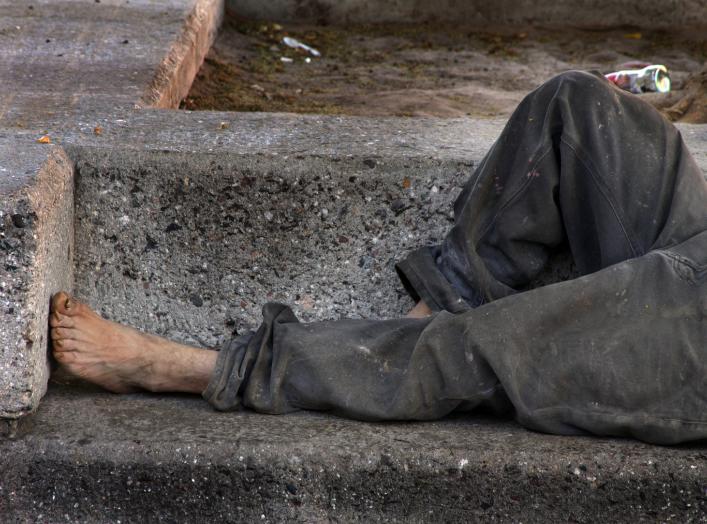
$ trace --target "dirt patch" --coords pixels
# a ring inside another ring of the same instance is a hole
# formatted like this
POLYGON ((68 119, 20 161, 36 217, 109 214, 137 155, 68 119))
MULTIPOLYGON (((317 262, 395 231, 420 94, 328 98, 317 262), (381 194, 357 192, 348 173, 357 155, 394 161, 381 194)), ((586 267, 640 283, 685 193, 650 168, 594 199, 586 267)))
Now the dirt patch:
POLYGON ((700 31, 683 31, 678 35, 655 31, 645 32, 629 29, 607 31, 500 28, 476 28, 438 24, 353 26, 344 27, 280 25, 272 23, 247 21, 229 16, 181 108, 196 110, 261 111, 339 114, 370 116, 507 117, 525 94, 555 74, 571 69, 593 69, 608 73, 628 61, 637 60, 667 65, 671 73, 673 89, 672 93, 640 95, 658 107, 672 120, 707 123, 707 42, 700 31), (283 36, 291 36, 321 51, 322 57, 310 56, 307 52, 290 48, 282 43, 283 36))

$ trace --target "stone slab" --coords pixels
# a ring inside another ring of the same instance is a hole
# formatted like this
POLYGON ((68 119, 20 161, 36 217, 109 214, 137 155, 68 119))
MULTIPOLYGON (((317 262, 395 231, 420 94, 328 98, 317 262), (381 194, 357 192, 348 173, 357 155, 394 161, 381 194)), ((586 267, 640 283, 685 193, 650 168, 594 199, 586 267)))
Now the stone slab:
POLYGON ((674 1, 654 0, 498 0, 491 2, 480 0, 439 0, 432 2, 421 0, 398 0, 394 2, 379 0, 271 0, 267 2, 256 0, 227 0, 228 6, 242 16, 264 20, 312 22, 333 24, 390 22, 399 23, 436 21, 482 25, 492 24, 499 25, 529 24, 602 28, 622 26, 684 30, 684 25, 698 25, 705 26, 707 18, 707 2, 703 0, 674 1))
MULTIPOLYGON (((79 294, 111 318, 185 342, 203 346, 217 346, 235 329, 253 328, 259 321, 261 304, 269 299, 292 303, 303 320, 346 317, 386 318, 399 315, 411 304, 397 281, 392 266, 408 249, 439 240, 449 226, 451 202, 466 178, 501 131, 503 121, 311 116, 141 110, 124 112, 88 113, 76 122, 46 117, 53 141, 63 145, 79 170, 77 208, 79 294)), ((701 166, 707 171, 707 126, 685 125, 679 127, 701 166)), ((14 130, 15 143, 34 146, 38 131, 14 130)), ((548 281, 568 276, 551 274, 548 281)))
POLYGON ((2 258, 0 269, 0 418, 14 419, 33 411, 46 390, 49 373, 47 353, 48 325, 48 307, 51 294, 63 288, 71 289, 73 284, 73 165, 61 148, 49 145, 42 145, 0 134, 0 193, 3 197, 0 206, 0 251, 2 258))
POLYGON ((198 397, 133 395, 124 396, 57 387, 51 391, 33 419, 33 429, 13 441, 0 442, 0 500, 5 518, 22 522, 218 522, 371 522, 703 522, 706 510, 707 449, 704 445, 667 448, 652 446, 629 440, 551 436, 526 431, 510 421, 467 416, 422 423, 362 423, 309 412, 274 417, 247 412, 217 413, 198 397))
POLYGON ((284 115, 173 112, 142 110, 108 116, 84 117, 85 124, 66 126, 52 134, 77 163, 76 237, 77 293, 109 318, 180 341, 204 347, 217 346, 235 330, 253 329, 260 321, 260 309, 267 300, 291 303, 303 321, 348 317, 385 318, 399 316, 412 305, 392 269, 396 259, 416 246, 439 240, 450 225, 451 202, 473 167, 501 130, 501 122, 315 117, 284 115), (96 124, 103 132, 95 135, 96 124))

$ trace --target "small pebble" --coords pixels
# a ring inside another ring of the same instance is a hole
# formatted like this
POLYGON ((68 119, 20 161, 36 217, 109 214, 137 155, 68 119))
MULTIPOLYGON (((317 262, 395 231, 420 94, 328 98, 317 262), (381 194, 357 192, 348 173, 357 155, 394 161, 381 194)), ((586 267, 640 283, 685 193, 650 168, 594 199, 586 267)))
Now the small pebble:
POLYGON ((397 214, 401 213, 405 208, 405 202, 401 199, 397 199, 392 202, 390 208, 391 206, 392 211, 397 214))
POLYGON ((197 307, 201 307, 203 304, 203 299, 197 294, 191 294, 189 298, 192 304, 196 306, 197 307))
POLYGON ((26 225, 26 221, 23 215, 19 214, 13 214, 12 217, 12 221, 15 227, 20 228, 24 228, 26 225))

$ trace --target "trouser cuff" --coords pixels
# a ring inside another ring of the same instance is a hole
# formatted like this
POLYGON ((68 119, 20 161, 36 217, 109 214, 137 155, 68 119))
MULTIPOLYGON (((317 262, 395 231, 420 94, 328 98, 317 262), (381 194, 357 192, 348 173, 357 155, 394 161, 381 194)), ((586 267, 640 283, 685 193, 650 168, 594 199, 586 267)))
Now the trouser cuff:
POLYGON ((458 313, 468 310, 469 306, 466 302, 445 277, 437 266, 433 253, 434 247, 423 247, 412 252, 407 257, 396 264, 396 270, 406 290, 414 300, 422 300, 434 312, 443 310, 453 313, 458 313))
POLYGON ((223 411, 235 410, 241 407, 241 391, 245 384, 249 369, 248 363, 245 358, 248 346, 254 334, 250 333, 236 337, 225 343, 219 352, 213 373, 207 387, 201 396, 216 409, 223 411))

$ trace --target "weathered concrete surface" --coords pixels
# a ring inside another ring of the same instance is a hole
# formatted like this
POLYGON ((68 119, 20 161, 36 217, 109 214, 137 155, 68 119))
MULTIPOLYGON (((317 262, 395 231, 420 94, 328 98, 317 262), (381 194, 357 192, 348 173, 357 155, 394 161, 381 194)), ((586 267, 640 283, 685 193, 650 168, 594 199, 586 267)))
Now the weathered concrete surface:
POLYGON ((466 178, 471 163, 418 159, 339 158, 337 162, 307 155, 297 158, 264 157, 260 155, 145 153, 122 151, 83 150, 77 162, 77 293, 109 317, 201 347, 217 345, 235 329, 255 328, 261 319, 260 309, 266 301, 292 302, 301 318, 306 321, 344 317, 389 318, 400 316, 413 305, 396 278, 393 264, 402 254, 422 244, 439 241, 450 223, 450 203, 466 178))
POLYGON ((0 270, 0 418, 15 419, 34 410, 45 391, 49 373, 47 356, 48 306, 51 294, 63 288, 71 289, 73 281, 73 166, 61 148, 19 140, 0 133, 0 219, 0 252, 2 259, 0 270))
POLYGON ((504 25, 533 23, 545 26, 549 25, 585 27, 612 27, 628 25, 644 28, 670 28, 683 31, 685 25, 700 25, 704 27, 707 23, 707 2, 703 0, 533 0, 497 0, 493 2, 482 0, 438 0, 434 2, 423 0, 270 0, 266 2, 258 0, 227 0, 227 5, 237 13, 250 18, 283 21, 306 21, 335 24, 360 23, 443 21, 479 25, 488 24, 504 25))
MULTIPOLYGON (((179 97, 186 92, 212 41, 222 15, 223 0, 134 0, 127 2, 112 0, 44 0, 19 2, 0 0, 0 188, 0 242, 1 310, 3 323, 0 329, 0 419, 14 419, 33 410, 44 393, 48 376, 47 343, 47 316, 50 292, 72 287, 73 181, 71 164, 61 150, 35 143, 48 130, 54 144, 60 128, 75 126, 85 114, 127 110, 137 105, 177 107, 179 97)), ((0 423, 0 434, 14 431, 12 422, 0 423)))
POLYGON ((113 0, 56 0, 22 1, 0 0, 0 47, 3 51, 0 61, 0 127, 43 128, 52 116, 61 115, 66 118, 93 110, 107 111, 132 108, 135 104, 177 107, 180 95, 186 92, 212 41, 221 18, 223 0, 132 0, 128 2, 113 0))
POLYGON ((99 137, 66 135, 63 139, 77 164, 77 293, 107 317, 187 343, 210 347, 218 345, 234 331, 257 327, 265 301, 290 302, 304 321, 345 317, 386 318, 399 316, 413 305, 398 281, 392 266, 404 253, 420 245, 440 240, 451 222, 451 201, 501 127, 494 122, 465 122, 477 140, 459 133, 461 122, 355 119, 216 113, 185 114, 143 110, 119 121, 101 120, 104 133, 99 137))
POLYGON ((200 398, 136 395, 122 396, 59 388, 51 391, 33 419, 33 429, 16 440, 0 442, 0 512, 14 522, 271 522, 275 521, 534 522, 700 522, 706 521, 707 453, 705 446, 661 448, 629 440, 548 436, 527 431, 508 421, 461 416, 436 422, 381 424, 361 423, 318 414, 302 413, 283 416, 214 412, 200 398))

